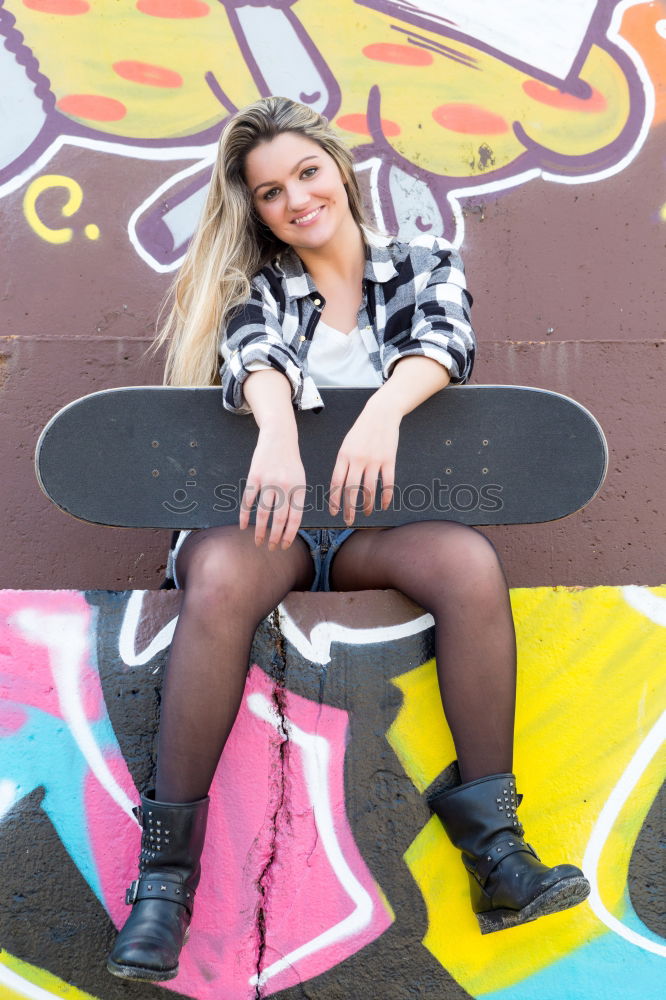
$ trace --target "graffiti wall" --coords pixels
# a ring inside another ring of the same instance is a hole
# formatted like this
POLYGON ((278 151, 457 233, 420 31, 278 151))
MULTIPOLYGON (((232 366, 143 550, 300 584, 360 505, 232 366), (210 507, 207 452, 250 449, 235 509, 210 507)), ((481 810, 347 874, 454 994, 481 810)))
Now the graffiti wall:
POLYGON ((516 585, 662 582, 661 562, 652 541, 664 521, 659 414, 663 379, 664 136, 666 129, 666 0, 508 0, 500 5, 472 0, 119 0, 0 0, 0 200, 8 255, 3 273, 3 328, 0 332, 0 443, 11 518, 2 586, 119 588, 158 585, 164 565, 165 538, 150 532, 112 535, 62 518, 39 495, 30 462, 38 431, 58 407, 94 389, 161 381, 161 360, 147 355, 161 303, 193 230, 208 182, 219 133, 234 110, 270 92, 286 94, 324 112, 352 149, 369 213, 379 227, 405 238, 427 232, 442 234, 464 250, 480 346, 476 381, 531 384, 574 395, 602 419, 614 459, 608 487, 590 515, 569 520, 565 537, 553 524, 531 529, 528 543, 517 547, 501 528, 494 536, 516 585), (639 514, 626 519, 623 501, 629 494, 639 514), (43 558, 29 557, 35 544, 43 558))
MULTIPOLYGON (((664 868, 658 861, 664 777, 666 587, 513 590, 519 645, 519 691, 516 764, 527 836, 549 863, 566 860, 582 865, 594 889, 582 907, 483 938, 468 905, 466 874, 421 795, 454 757, 437 694, 431 618, 394 593, 292 595, 257 631, 242 708, 214 781, 210 823, 192 935, 183 953, 179 977, 163 986, 132 986, 133 994, 236 1000, 365 997, 488 997, 515 1000, 621 997, 656 1000, 663 985, 666 944, 664 868)), ((125 914, 124 889, 135 874, 139 832, 131 808, 153 773, 160 684, 180 598, 165 592, 4 591, 0 610, 0 849, 4 872, 0 917, 0 994, 4 997, 126 997, 127 986, 105 971, 105 952, 125 914)))
POLYGON ((509 1, 500 8, 475 0, 339 0, 334 9, 318 0, 124 0, 110 5, 81 0, 4 0, 2 23, 5 41, 0 69, 11 104, 13 126, 2 138, 0 196, 23 186, 25 221, 41 239, 56 246, 71 240, 75 230, 65 220, 78 215, 77 230, 93 242, 101 237, 100 227, 82 214, 84 192, 78 179, 53 172, 49 166, 64 146, 162 163, 188 160, 138 203, 125 221, 132 250, 155 271, 171 271, 178 265, 202 204, 219 131, 232 112, 265 94, 286 94, 327 115, 354 149, 359 173, 364 175, 376 223, 407 238, 424 231, 442 232, 459 245, 465 233, 460 199, 542 180, 576 184, 601 180, 621 171, 640 151, 655 113, 655 91, 644 59, 656 58, 665 32, 658 4, 617 3, 612 0, 509 1), (42 196, 53 189, 60 192, 61 223, 55 226, 42 196), (94 55, 94 40, 102 36, 105 45, 94 55))
POLYGON ((96 388, 160 382, 161 359, 148 355, 159 308, 197 222, 221 130, 234 110, 272 92, 290 96, 323 112, 351 147, 369 215, 380 228, 406 239, 425 232, 443 234, 464 253, 480 345, 475 381, 533 385, 572 395, 599 417, 611 446, 608 481, 594 505, 563 522, 491 531, 512 583, 520 652, 516 767, 527 834, 548 863, 582 863, 594 890, 584 906, 504 933, 481 938, 467 902, 466 876, 422 796, 454 756, 436 692, 431 620, 395 594, 292 595, 257 632, 242 710, 215 780, 202 887, 179 978, 163 986, 132 986, 133 995, 235 1000, 322 1000, 430 998, 656 1000, 663 990, 666 937, 663 852, 666 602, 660 546, 664 522, 663 361, 666 92, 666 0, 336 0, 0 0, 0 200, 4 245, 0 347, 0 449, 5 509, 1 587, 42 589, 0 591, 0 852, 4 874, 0 911, 0 997, 121 999, 128 987, 105 973, 105 961, 136 861, 138 830, 131 808, 152 778, 162 673, 179 606, 179 595, 143 591, 161 582, 168 541, 163 532, 107 530, 76 522, 50 507, 36 486, 31 457, 40 430, 57 408, 96 388))

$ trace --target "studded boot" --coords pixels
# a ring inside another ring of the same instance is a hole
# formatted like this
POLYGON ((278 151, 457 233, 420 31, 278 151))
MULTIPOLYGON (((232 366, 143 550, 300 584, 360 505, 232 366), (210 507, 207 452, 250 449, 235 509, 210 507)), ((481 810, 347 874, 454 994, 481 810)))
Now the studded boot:
POLYGON ((191 918, 195 894, 200 878, 200 857, 204 845, 209 799, 205 798, 192 803, 178 804, 161 803, 154 800, 154 791, 141 797, 141 806, 134 809, 143 831, 139 864, 139 876, 126 892, 126 903, 133 906, 130 916, 118 935, 106 966, 113 975, 134 980, 163 981, 177 976, 179 953, 186 939, 191 918))
POLYGON ((515 926, 576 905, 589 895, 590 885, 579 868, 566 864, 550 868, 541 863, 535 851, 523 838, 524 831, 515 812, 523 797, 516 794, 514 774, 499 774, 481 778, 433 795, 428 800, 431 808, 441 821, 452 843, 461 850, 463 863, 468 873, 472 906, 483 934, 515 926))

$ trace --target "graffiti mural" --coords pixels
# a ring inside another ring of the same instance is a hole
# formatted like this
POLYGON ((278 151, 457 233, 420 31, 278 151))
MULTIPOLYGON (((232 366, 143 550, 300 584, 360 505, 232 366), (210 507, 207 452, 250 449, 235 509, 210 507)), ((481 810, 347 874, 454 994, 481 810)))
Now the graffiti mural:
MULTIPOLYGON (((173 173, 127 213, 127 233, 134 251, 156 272, 177 268, 202 205, 219 132, 232 112, 261 96, 277 92, 304 102, 327 115, 354 149, 357 168, 378 226, 408 238, 426 230, 444 234, 458 246, 464 238, 463 206, 471 199, 536 180, 577 184, 605 179, 629 164, 644 143, 651 123, 663 115, 666 3, 605 0, 511 0, 499 6, 475 0, 339 0, 335 7, 318 0, 122 0, 110 4, 94 4, 85 0, 1 0, 0 92, 6 127, 0 140, 0 196, 25 189, 25 220, 38 236, 53 245, 69 240, 66 216, 79 212, 83 193, 76 177, 52 177, 49 165, 63 147, 175 165, 173 173), (54 185, 66 189, 65 207, 40 212, 44 192, 54 185), (655 111, 655 86, 661 98, 655 111)), ((84 222, 87 239, 99 238, 93 203, 84 222)))
MULTIPOLYGON (((643 1000, 658 996, 666 956, 666 933, 658 897, 663 894, 663 865, 641 845, 653 827, 664 777, 666 588, 596 588, 588 590, 542 589, 512 591, 520 647, 516 769, 525 799, 520 815, 546 860, 582 863, 594 889, 588 904, 548 918, 548 935, 540 922, 481 939, 469 907, 465 872, 421 796, 454 757, 437 694, 431 618, 395 594, 364 594, 363 619, 373 624, 359 629, 359 610, 347 595, 330 595, 327 618, 313 595, 292 595, 257 631, 242 709, 216 775, 198 906, 178 978, 164 986, 132 987, 143 998, 167 988, 175 997, 296 1000, 305 995, 319 999, 374 994, 382 982, 382 997, 430 996, 560 1000, 583 990, 588 1000, 615 995, 643 1000)), ((149 592, 4 591, 0 600, 0 846, 4 874, 0 923, 0 989, 3 996, 121 998, 127 986, 105 973, 104 953, 125 915, 124 892, 136 864, 138 829, 130 808, 152 777, 161 677, 181 598, 178 594, 149 592)))

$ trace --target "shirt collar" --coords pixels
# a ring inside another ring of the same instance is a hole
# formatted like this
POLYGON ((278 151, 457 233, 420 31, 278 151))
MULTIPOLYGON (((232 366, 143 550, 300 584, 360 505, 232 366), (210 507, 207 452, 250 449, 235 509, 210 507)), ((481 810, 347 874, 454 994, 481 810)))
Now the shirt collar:
MULTIPOLYGON (((363 228, 366 244, 365 251, 366 257, 364 273, 364 280, 376 283, 385 283, 397 274, 389 248, 395 238, 376 233, 369 229, 363 228)), ((286 295, 292 299, 302 298, 317 293, 317 289, 310 275, 305 269, 299 256, 291 248, 287 248, 269 265, 279 275, 284 276, 286 295)))

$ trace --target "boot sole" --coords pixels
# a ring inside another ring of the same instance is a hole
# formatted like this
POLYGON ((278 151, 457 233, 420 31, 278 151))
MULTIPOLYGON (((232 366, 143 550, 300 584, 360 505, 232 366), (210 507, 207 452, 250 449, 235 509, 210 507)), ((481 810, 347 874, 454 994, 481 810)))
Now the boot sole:
MULTIPOLYGON (((109 957, 107 960, 107 970, 113 975, 119 978, 141 981, 156 982, 161 982, 170 980, 178 976, 179 968, 178 964, 175 968, 166 970, 157 970, 138 966, 124 965, 116 963, 109 957)), ((188 926, 185 933, 183 941, 183 948, 187 942, 190 934, 190 927, 188 926)))
POLYGON ((542 916, 562 911, 577 905, 585 900, 590 895, 590 885, 584 877, 564 879, 550 888, 520 910, 498 909, 476 914, 482 935, 491 933, 536 920, 542 916))
POLYGON ((137 981, 160 982, 170 980, 176 977, 178 973, 178 967, 171 970, 156 970, 142 967, 116 964, 109 959, 107 962, 107 970, 113 975, 120 978, 137 981))

